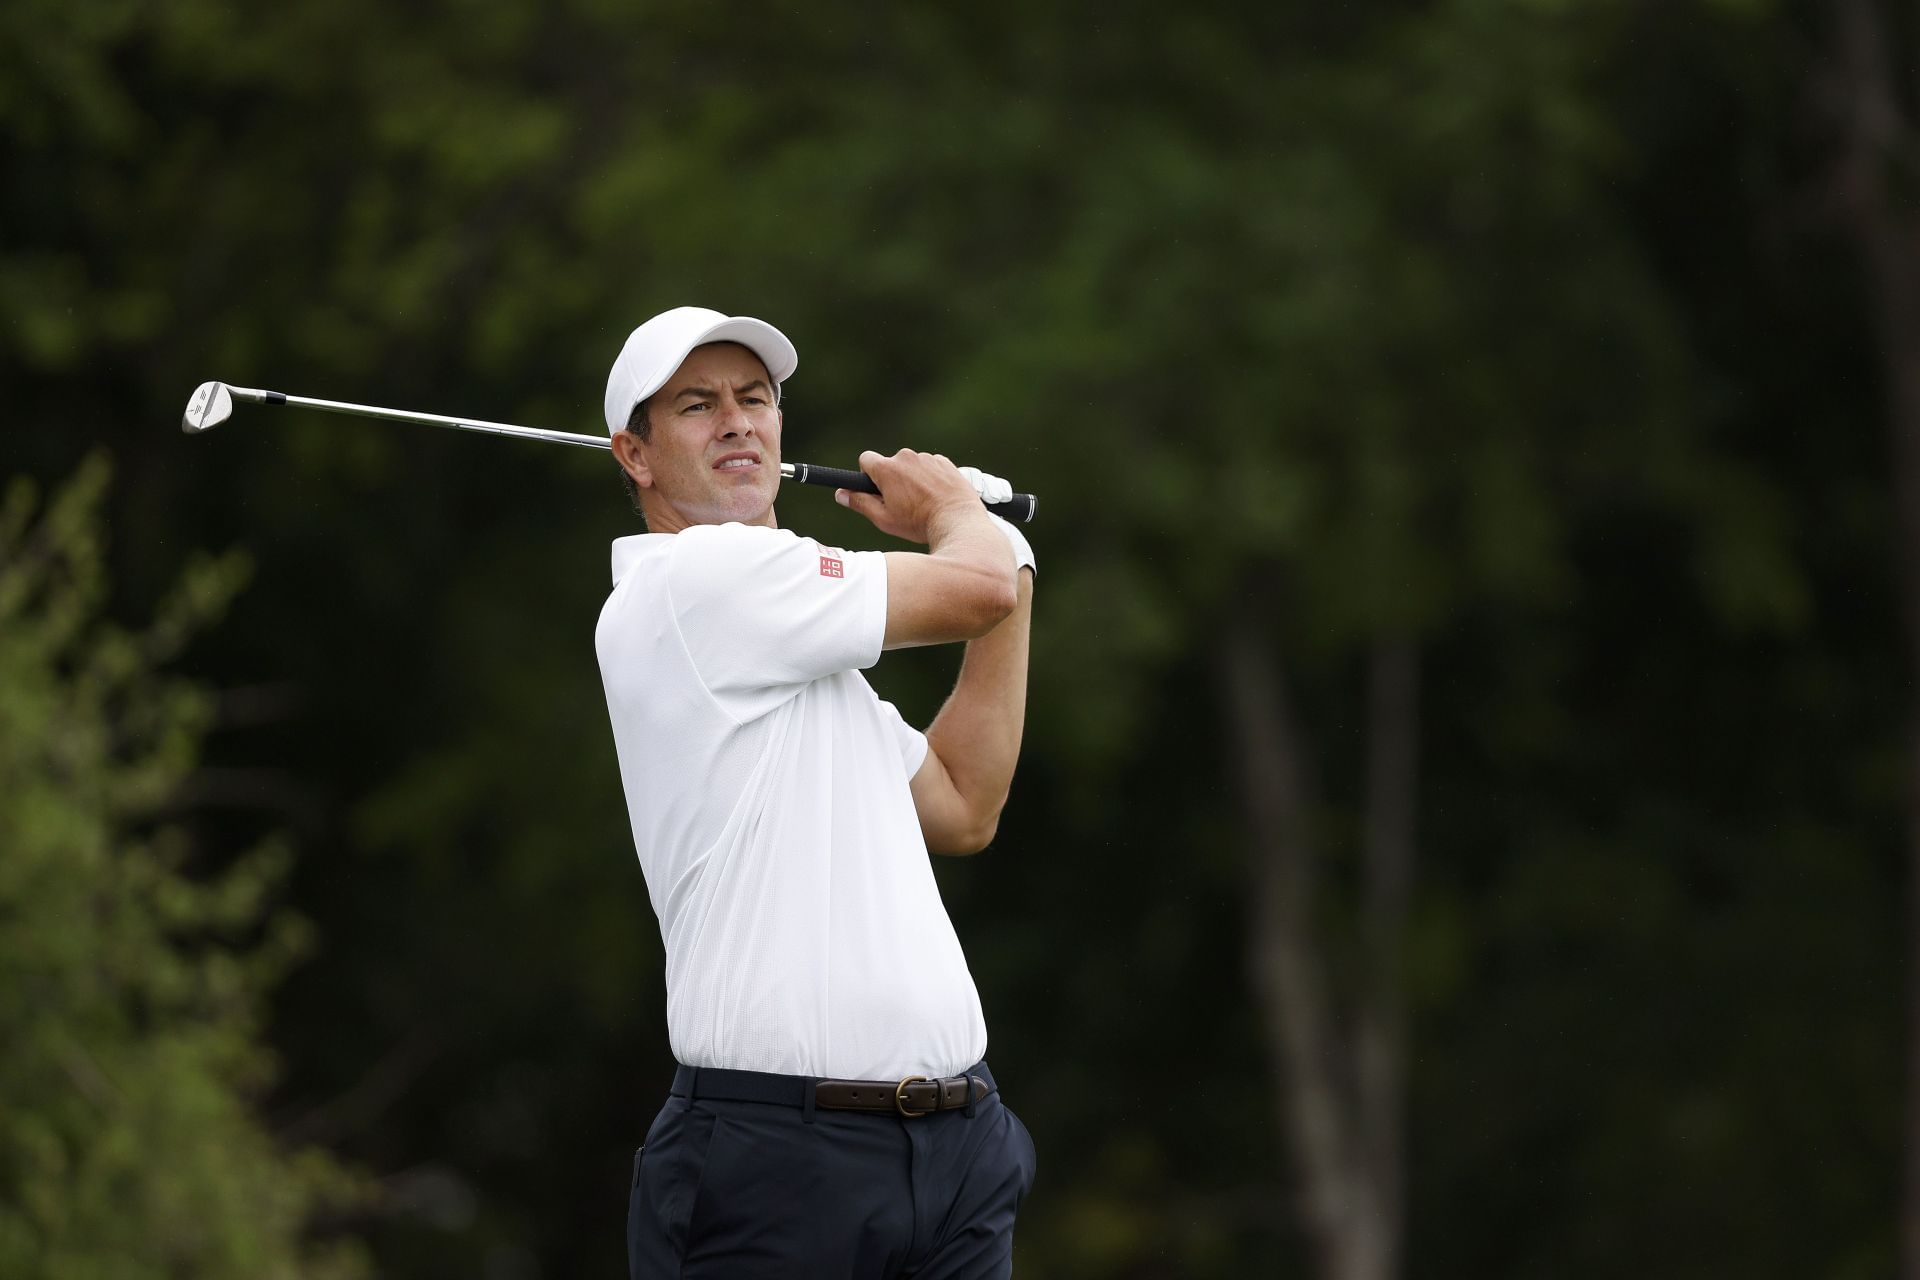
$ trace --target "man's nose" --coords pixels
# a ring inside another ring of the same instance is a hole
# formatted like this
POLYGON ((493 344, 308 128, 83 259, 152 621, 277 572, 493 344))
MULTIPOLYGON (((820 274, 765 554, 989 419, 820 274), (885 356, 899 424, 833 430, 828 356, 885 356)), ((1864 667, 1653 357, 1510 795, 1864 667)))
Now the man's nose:
POLYGON ((724 407, 720 418, 723 436, 728 437, 745 434, 752 434, 753 428, 751 418, 744 407, 736 401, 729 401, 724 407))

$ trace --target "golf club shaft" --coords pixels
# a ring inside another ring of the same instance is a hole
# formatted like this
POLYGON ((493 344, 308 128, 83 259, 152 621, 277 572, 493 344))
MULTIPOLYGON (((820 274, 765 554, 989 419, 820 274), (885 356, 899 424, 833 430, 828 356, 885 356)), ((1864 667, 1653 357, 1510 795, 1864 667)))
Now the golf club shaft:
POLYGON ((541 440, 606 450, 611 448, 610 438, 601 436, 564 432, 479 420, 470 420, 406 410, 393 409, 291 395, 273 391, 227 385, 234 399, 270 405, 283 405, 375 419, 410 422, 482 433, 541 440))
MULTIPOLYGON (((234 399, 269 405, 282 405, 368 418, 415 423, 488 434, 546 441, 610 451, 611 438, 419 412, 319 399, 226 384, 234 399)), ((797 483, 876 494, 880 492, 872 479, 863 472, 803 463, 781 463, 781 477, 797 483)), ((1015 493, 1009 501, 985 504, 993 513, 1017 522, 1031 522, 1038 507, 1035 495, 1015 493)))

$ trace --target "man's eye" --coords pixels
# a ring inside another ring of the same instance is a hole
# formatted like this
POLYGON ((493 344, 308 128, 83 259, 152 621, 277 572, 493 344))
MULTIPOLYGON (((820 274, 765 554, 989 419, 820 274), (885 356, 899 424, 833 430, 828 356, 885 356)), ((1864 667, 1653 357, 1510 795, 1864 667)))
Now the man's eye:
POLYGON ((704 411, 710 407, 709 402, 691 402, 683 409, 683 413, 690 413, 698 411, 704 411))

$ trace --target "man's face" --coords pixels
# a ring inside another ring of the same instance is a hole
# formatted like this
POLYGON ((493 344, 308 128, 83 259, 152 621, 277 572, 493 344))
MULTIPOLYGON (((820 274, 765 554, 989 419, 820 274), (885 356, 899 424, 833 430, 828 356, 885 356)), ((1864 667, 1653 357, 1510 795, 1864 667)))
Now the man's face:
POLYGON ((696 347, 650 400, 650 438, 643 442, 633 439, 620 458, 637 482, 650 531, 671 532, 696 524, 742 523, 774 526, 773 501, 778 487, 782 420, 771 379, 759 358, 738 343, 718 343, 696 347))

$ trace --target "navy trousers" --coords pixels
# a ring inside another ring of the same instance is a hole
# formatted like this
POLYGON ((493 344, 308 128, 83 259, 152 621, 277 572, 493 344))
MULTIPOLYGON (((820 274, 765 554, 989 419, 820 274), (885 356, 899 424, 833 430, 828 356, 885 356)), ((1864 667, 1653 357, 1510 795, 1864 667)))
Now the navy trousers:
MULTIPOLYGON (((766 1075, 764 1081, 791 1082, 793 1103, 735 1101, 699 1096, 670 1096, 636 1156, 628 1219, 629 1267, 634 1280, 674 1277, 864 1278, 913 1277, 917 1280, 955 1280, 1010 1276, 1013 1226, 1018 1205, 1032 1185, 1036 1158, 1030 1135, 995 1090, 971 1107, 915 1117, 811 1108, 797 1101, 811 1094, 811 1081, 766 1075)), ((968 1073, 993 1079, 982 1063, 968 1073)))

